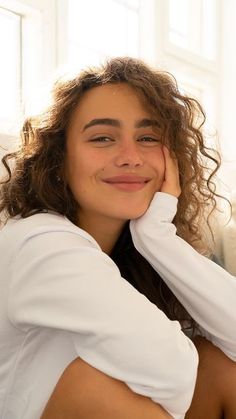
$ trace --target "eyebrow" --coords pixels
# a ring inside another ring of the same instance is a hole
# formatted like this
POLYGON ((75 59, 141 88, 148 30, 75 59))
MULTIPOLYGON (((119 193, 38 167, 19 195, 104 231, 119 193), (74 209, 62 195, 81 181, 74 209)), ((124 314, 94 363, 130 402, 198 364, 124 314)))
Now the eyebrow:
MULTIPOLYGON (((82 132, 91 127, 99 125, 103 125, 121 128, 122 124, 123 123, 119 120, 111 118, 95 118, 97 119, 93 119, 86 124, 83 128, 82 132)), ((136 121, 135 126, 135 128, 151 127, 155 126, 159 127, 160 125, 157 121, 146 118, 136 121)))

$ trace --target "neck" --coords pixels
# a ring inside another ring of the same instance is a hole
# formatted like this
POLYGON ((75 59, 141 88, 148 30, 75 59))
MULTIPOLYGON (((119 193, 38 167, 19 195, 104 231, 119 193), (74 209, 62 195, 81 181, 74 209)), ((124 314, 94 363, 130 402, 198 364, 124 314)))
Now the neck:
POLYGON ((120 220, 109 219, 102 217, 104 216, 98 217, 99 216, 94 217, 87 214, 84 216, 81 212, 79 216, 79 221, 78 226, 91 235, 97 242, 103 251, 107 254, 111 254, 113 248, 120 235, 126 221, 120 220))

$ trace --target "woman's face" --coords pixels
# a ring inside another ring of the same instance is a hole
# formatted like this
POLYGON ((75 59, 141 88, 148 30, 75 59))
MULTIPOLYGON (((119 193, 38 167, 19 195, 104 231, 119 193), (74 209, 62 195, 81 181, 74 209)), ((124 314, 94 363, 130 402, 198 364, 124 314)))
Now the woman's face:
POLYGON ((97 220, 105 219, 125 221, 139 217, 146 211, 156 191, 160 189, 164 176, 164 159, 158 130, 137 94, 128 84, 109 84, 102 86, 96 87, 85 93, 73 114, 67 130, 66 177, 70 188, 79 205, 79 219, 88 217, 97 220))

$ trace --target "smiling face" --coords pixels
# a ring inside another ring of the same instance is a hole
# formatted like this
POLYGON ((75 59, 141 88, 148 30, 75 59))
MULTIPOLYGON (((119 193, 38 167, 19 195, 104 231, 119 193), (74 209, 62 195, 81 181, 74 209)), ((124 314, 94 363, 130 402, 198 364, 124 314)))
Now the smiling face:
POLYGON ((93 88, 85 93, 73 114, 66 135, 67 146, 66 155, 66 178, 69 186, 75 198, 79 205, 78 224, 86 229, 86 223, 92 220, 97 223, 115 222, 124 224, 127 220, 140 217, 147 209, 156 191, 160 189, 164 176, 164 161, 158 128, 150 116, 136 92, 127 84, 109 84, 93 88))

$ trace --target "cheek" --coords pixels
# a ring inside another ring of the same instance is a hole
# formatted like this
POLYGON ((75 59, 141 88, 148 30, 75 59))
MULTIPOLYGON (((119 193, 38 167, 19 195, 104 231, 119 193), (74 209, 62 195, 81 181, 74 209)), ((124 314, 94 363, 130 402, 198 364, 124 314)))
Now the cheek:
POLYGON ((96 187, 97 183, 97 179, 101 176, 101 173, 104 168, 104 163, 103 159, 95 153, 87 153, 85 149, 81 151, 83 152, 71 154, 67 160, 67 171, 66 169, 68 183, 73 192, 76 196, 81 198, 82 195, 87 195, 92 188, 96 187))
POLYGON ((84 165, 83 163, 76 153, 73 153, 69 154, 66 156, 65 165, 65 170, 66 180, 72 192, 76 197, 81 188, 81 182, 83 185, 83 179, 85 175, 84 171, 85 171, 84 165))
POLYGON ((83 150, 81 150, 75 147, 73 150, 69 149, 66 158, 65 163, 66 161, 66 172, 70 179, 78 178, 86 176, 86 172, 90 172, 87 164, 86 166, 85 161, 91 162, 91 159, 88 159, 86 155, 83 150))
POLYGON ((164 155, 162 149, 161 147, 152 157, 152 166, 156 172, 157 178, 162 179, 164 179, 165 167, 165 162, 164 155))

